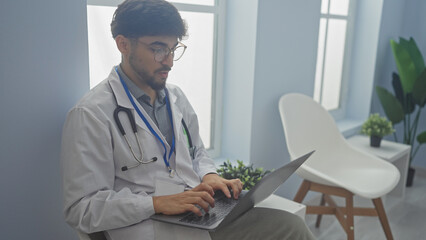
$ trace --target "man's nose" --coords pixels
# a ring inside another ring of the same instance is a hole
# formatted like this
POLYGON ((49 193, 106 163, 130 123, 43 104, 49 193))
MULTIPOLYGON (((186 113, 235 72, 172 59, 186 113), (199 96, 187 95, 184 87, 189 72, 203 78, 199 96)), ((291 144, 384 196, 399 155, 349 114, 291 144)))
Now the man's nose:
POLYGON ((171 68, 172 68, 174 63, 172 62, 174 62, 173 59, 173 54, 171 53, 167 55, 161 63, 164 65, 166 65, 170 67, 171 68))

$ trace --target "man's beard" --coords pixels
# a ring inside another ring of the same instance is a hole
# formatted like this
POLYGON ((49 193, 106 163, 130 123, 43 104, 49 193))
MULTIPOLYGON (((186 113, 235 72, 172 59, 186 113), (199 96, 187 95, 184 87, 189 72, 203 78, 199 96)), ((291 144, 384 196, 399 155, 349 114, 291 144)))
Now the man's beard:
MULTIPOLYGON (((156 81, 154 76, 149 74, 148 72, 143 69, 138 69, 134 63, 135 62, 135 58, 133 54, 131 54, 129 58, 129 62, 131 67, 138 75, 143 81, 146 84, 154 90, 157 91, 164 89, 166 84, 166 78, 162 81, 156 81)), ((163 65, 163 67, 154 71, 154 74, 161 71, 170 71, 170 67, 166 66, 163 65)))

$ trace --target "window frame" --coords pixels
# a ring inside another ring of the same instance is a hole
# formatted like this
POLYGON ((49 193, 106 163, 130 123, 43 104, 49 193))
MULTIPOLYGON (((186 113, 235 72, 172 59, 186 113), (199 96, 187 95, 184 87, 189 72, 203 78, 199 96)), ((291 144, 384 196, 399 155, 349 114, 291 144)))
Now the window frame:
MULTIPOLYGON (((219 157, 221 153, 222 120, 222 94, 224 70, 225 33, 226 9, 226 5, 225 0, 215 0, 213 6, 170 2, 173 5, 180 11, 207 13, 212 13, 214 16, 213 50, 212 69, 212 99, 211 114, 210 137, 210 148, 206 149, 211 158, 219 157)), ((87 0, 87 5, 116 7, 125 0, 87 0)))
MULTIPOLYGON (((350 78, 350 74, 353 43, 354 30, 356 10, 356 0, 349 0, 348 15, 346 16, 338 15, 329 13, 330 9, 330 0, 328 0, 328 13, 320 13, 320 19, 327 19, 327 24, 325 34, 324 45, 327 41, 328 27, 328 19, 342 19, 347 20, 344 53, 343 59, 340 92, 338 107, 335 109, 328 110, 335 120, 339 120, 345 118, 346 114, 346 108, 348 97, 347 95, 349 91, 348 89, 350 78)), ((322 96, 323 81, 326 52, 327 47, 325 44, 324 48, 322 71, 320 93, 320 100, 322 96)))

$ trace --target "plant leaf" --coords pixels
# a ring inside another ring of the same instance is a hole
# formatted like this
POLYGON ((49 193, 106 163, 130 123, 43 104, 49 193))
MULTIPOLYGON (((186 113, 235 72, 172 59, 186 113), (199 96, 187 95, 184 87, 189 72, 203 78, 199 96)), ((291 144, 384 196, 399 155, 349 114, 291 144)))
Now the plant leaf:
POLYGON ((394 91, 396 97, 401 104, 402 108, 403 106, 404 113, 408 114, 412 113, 415 109, 415 104, 413 101, 411 93, 405 94, 404 94, 399 76, 399 75, 394 72, 392 75, 392 84, 394 91))
POLYGON ((424 68, 422 72, 419 76, 414 84, 413 92, 412 94, 414 103, 420 106, 420 107, 424 107, 426 102, 426 68, 424 68))
POLYGON ((397 73, 393 72, 392 77, 392 84, 394 91, 394 93, 396 97, 400 102, 402 104, 403 104, 405 100, 404 98, 404 94, 401 83, 399 76, 397 73))
POLYGON ((383 108, 387 117, 392 123, 394 125, 400 122, 404 119, 404 112, 400 102, 389 92, 385 89, 379 86, 376 86, 376 91, 377 93, 383 108))
POLYGON ((393 40, 390 41, 395 61, 401 81, 402 86, 405 94, 412 92, 413 86, 416 79, 418 75, 416 71, 416 67, 412 59, 408 50, 403 46, 407 46, 408 44, 406 40, 400 37, 400 45, 393 40))
POLYGON ((405 48, 409 53, 413 62, 414 63, 417 75, 418 76, 422 73, 424 68, 425 68, 425 65, 423 57, 416 43, 412 37, 411 36, 406 47, 405 48))
POLYGON ((417 136, 417 140, 419 143, 420 144, 426 143, 426 131, 424 131, 418 135, 417 136))

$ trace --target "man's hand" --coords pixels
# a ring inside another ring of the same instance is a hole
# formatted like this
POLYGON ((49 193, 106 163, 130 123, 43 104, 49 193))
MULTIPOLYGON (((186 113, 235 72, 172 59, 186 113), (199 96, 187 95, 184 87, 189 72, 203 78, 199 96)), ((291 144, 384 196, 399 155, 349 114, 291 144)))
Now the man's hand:
POLYGON ((232 198, 230 193, 229 188, 231 188, 233 192, 234 198, 237 199, 242 190, 243 185, 242 183, 239 179, 235 179, 229 180, 223 178, 216 174, 208 174, 203 177, 202 182, 207 184, 215 190, 221 190, 228 198, 232 198))
POLYGON ((155 213, 161 213, 167 215, 171 215, 180 214, 189 211, 193 212, 199 216, 203 216, 201 210, 194 205, 197 205, 204 209, 205 213, 209 211, 209 206, 214 207, 214 198, 213 200, 214 191, 212 187, 205 183, 200 184, 191 190, 183 192, 178 194, 163 196, 159 196, 153 197, 153 202, 155 213))

